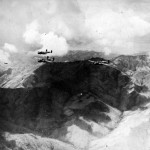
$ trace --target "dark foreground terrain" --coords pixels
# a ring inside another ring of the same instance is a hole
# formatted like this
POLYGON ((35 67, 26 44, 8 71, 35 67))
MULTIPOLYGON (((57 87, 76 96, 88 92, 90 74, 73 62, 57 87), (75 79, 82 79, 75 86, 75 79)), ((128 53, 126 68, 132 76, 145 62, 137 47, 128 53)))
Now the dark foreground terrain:
POLYGON ((69 62, 58 62, 39 65, 33 65, 21 66, 14 68, 2 68, 0 76, 0 112, 0 149, 8 150, 12 149, 19 150, 45 150, 54 149, 59 150, 92 149, 99 150, 100 148, 94 148, 91 142, 105 137, 116 129, 122 121, 125 112, 130 111, 135 112, 139 109, 142 111, 147 109, 146 105, 149 101, 149 96, 147 96, 149 92, 149 68, 148 57, 144 57, 120 56, 107 63, 100 58, 69 62))

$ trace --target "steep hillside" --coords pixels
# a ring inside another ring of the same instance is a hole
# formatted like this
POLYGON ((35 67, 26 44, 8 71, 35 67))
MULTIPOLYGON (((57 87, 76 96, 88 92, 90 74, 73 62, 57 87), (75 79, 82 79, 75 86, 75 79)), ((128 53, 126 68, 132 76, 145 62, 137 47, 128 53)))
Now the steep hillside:
POLYGON ((117 65, 117 67, 118 69, 123 71, 125 72, 130 70, 133 71, 139 71, 141 70, 150 71, 150 57, 147 55, 138 55, 134 56, 130 55, 122 55, 120 56, 119 56, 112 60, 115 65, 117 65))
POLYGON ((149 100, 146 96, 139 94, 143 88, 142 86, 135 85, 127 75, 117 69, 107 62, 102 59, 91 59, 89 60, 70 62, 60 62, 38 65, 27 65, 23 67, 19 66, 14 67, 10 75, 8 75, 9 80, 5 80, 1 85, 0 94, 0 127, 1 135, 0 140, 2 141, 1 147, 6 147, 11 149, 16 148, 26 150, 28 149, 33 150, 35 149, 40 150, 56 149, 60 150, 79 149, 89 149, 90 142, 96 140, 105 136, 117 127, 122 117, 123 112, 126 110, 131 110, 136 109, 139 107, 143 107, 142 105, 149 100))
POLYGON ((117 128, 116 128, 108 135, 100 139, 93 140, 90 144, 89 147, 90 150, 149 150, 150 146, 150 123, 149 119, 150 113, 150 104, 148 104, 142 109, 136 109, 138 110, 124 112, 123 116, 122 114, 122 119, 119 124, 117 128))

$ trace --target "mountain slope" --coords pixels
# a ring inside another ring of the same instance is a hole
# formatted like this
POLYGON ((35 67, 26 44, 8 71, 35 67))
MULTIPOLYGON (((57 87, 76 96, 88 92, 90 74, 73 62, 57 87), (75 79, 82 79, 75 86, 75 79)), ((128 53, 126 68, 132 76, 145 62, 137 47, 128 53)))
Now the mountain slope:
POLYGON ((90 150, 132 150, 149 150, 150 145, 149 140, 150 142, 150 123, 149 119, 150 111, 150 105, 148 104, 144 110, 137 109, 139 110, 125 112, 123 116, 121 117, 123 118, 116 129, 115 129, 108 135, 103 138, 95 140, 92 141, 89 147, 90 150))
POLYGON ((124 110, 131 110, 140 107, 149 100, 146 96, 139 94, 144 87, 134 84, 129 76, 102 59, 98 59, 93 59, 81 61, 69 62, 58 62, 46 64, 36 65, 17 66, 11 68, 13 69, 7 80, 1 84, 0 95, 0 108, 1 112, 0 117, 0 128, 3 136, 2 140, 6 147, 10 148, 9 142, 14 140, 13 148, 27 149, 42 149, 41 144, 46 149, 50 148, 53 149, 47 142, 51 143, 53 140, 54 149, 87 149, 92 145, 91 141, 95 141, 108 135, 118 126, 122 119, 124 110), (57 141, 61 141, 60 147, 57 147, 57 141), (41 142, 40 146, 37 145, 41 142), (35 135, 34 139, 32 135, 35 135))

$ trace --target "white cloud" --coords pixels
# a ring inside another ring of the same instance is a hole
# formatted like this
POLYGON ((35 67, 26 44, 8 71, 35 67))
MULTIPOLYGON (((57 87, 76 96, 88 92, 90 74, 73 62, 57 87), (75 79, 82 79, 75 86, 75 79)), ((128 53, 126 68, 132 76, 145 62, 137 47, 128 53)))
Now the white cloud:
POLYGON ((42 34, 41 37, 41 43, 43 46, 44 47, 40 50, 44 50, 45 51, 46 49, 51 50, 53 50, 53 54, 51 55, 56 55, 60 56, 66 54, 68 51, 68 45, 65 38, 64 37, 60 37, 53 33, 54 32, 50 32, 47 34, 42 34))
POLYGON ((3 47, 3 49, 13 53, 17 53, 19 51, 17 49, 13 44, 5 43, 3 47))
POLYGON ((8 62, 6 63, 10 62, 9 57, 10 57, 9 53, 4 51, 0 49, 0 61, 4 62, 8 62))
POLYGON ((30 25, 29 23, 26 27, 26 30, 24 34, 23 33, 23 38, 24 38, 26 43, 31 44, 40 44, 41 38, 41 36, 39 32, 39 28, 40 28, 38 23, 37 20, 34 20, 30 25))
POLYGON ((135 43, 134 38, 137 37, 141 37, 150 33, 150 23, 144 20, 131 10, 122 10, 122 12, 121 13, 114 10, 112 10, 110 6, 105 6, 100 12, 100 4, 99 7, 93 5, 91 8, 90 5, 88 9, 88 6, 85 11, 86 15, 86 25, 89 29, 89 33, 96 42, 99 45, 104 49, 109 46, 112 50, 113 53, 131 54, 135 52, 136 50, 134 46, 135 43), (126 51, 123 50, 127 49, 126 50, 126 51))
POLYGON ((56 49, 61 48, 57 54, 63 54, 69 49, 83 49, 93 49, 99 51, 104 51, 109 49, 113 53, 117 53, 121 54, 124 53, 129 54, 145 51, 146 49, 150 49, 150 44, 148 40, 150 37, 150 1, 140 0, 141 1, 131 0, 43 0, 45 1, 37 0, 28 0, 24 1, 16 0, 15 3, 8 0, 4 0, 6 1, 0 2, 0 22, 1 26, 0 31, 0 44, 3 45, 7 40, 9 44, 10 43, 14 43, 20 50, 24 50, 28 51, 38 49, 42 47, 45 49, 44 45, 47 45, 48 48, 54 48, 56 49), (57 47, 53 44, 48 42, 48 39, 54 39, 55 43, 59 43, 57 47), (142 44, 135 39, 141 38, 143 40, 142 44), (48 33, 45 37, 43 33, 48 33), (42 44, 45 40, 47 44, 42 44), (24 40, 21 39, 23 34, 24 40), (147 39, 142 37, 147 36, 147 39), (36 19, 39 21, 32 21, 36 19), (61 50, 65 48, 65 51, 61 50), (31 22, 31 24, 27 24, 31 22))
POLYGON ((59 36, 55 34, 53 33, 55 32, 50 32, 46 34, 47 33, 39 33, 39 25, 37 21, 33 21, 31 24, 27 25, 27 27, 25 33, 23 35, 24 38, 26 43, 33 45, 41 45, 42 47, 42 48, 38 50, 43 51, 47 50, 45 49, 52 50, 53 50, 53 55, 63 55, 67 53, 68 49, 68 45, 65 38, 61 36, 59 36))
POLYGON ((103 49, 103 52, 106 54, 104 55, 109 55, 111 52, 110 48, 106 47, 103 49))

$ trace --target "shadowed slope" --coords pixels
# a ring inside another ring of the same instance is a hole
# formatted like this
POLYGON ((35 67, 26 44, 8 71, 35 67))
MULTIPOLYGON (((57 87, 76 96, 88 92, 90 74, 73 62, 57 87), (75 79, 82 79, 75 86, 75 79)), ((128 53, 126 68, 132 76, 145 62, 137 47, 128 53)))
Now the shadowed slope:
MULTIPOLYGON (((121 111, 132 108, 135 104, 139 105, 141 101, 147 101, 145 97, 141 100, 139 100, 140 95, 134 90, 130 93, 128 92, 130 83, 132 84, 128 76, 127 76, 120 71, 107 64, 95 64, 89 60, 83 61, 56 63, 45 64, 39 67, 28 68, 31 72, 22 80, 21 76, 18 81, 14 77, 4 85, 11 88, 1 88, 0 93, 1 127, 3 131, 8 131, 12 133, 32 133, 44 136, 55 138, 71 144, 80 148, 86 149, 90 140, 107 134, 115 127, 116 127, 120 119, 121 111), (19 85, 17 88, 13 89, 17 84, 19 85), (83 143, 80 139, 84 139, 83 143)), ((23 135, 14 136, 10 135, 11 139, 15 139, 23 135)))

